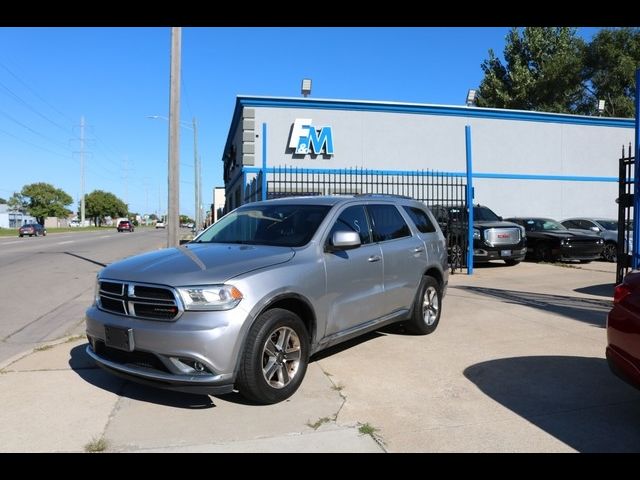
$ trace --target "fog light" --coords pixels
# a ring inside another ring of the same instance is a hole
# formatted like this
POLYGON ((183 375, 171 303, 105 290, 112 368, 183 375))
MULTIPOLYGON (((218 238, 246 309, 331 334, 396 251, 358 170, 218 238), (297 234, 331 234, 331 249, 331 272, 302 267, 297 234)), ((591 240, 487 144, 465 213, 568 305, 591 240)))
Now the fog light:
POLYGON ((205 366, 201 363, 199 361, 195 361, 193 364, 193 367, 196 371, 201 372, 205 370, 205 366))

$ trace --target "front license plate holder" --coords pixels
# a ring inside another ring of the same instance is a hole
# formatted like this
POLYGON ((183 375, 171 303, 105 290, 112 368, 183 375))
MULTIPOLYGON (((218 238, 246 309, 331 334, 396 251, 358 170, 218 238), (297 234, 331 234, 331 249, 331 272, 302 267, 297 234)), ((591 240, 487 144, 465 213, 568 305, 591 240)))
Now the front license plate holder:
POLYGON ((506 256, 510 256, 512 255, 512 251, 510 250, 501 250, 501 256, 506 257, 506 256))
POLYGON ((117 349, 130 352, 134 350, 133 329, 105 325, 105 345, 117 349))

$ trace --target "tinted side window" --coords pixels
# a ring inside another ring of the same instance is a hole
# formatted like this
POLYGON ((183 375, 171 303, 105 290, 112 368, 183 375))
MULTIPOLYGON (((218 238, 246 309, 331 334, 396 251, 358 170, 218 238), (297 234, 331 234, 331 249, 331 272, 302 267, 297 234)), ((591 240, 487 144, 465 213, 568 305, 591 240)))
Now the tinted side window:
POLYGON ((373 240, 379 242, 410 236, 410 230, 400 213, 394 205, 369 205, 367 208, 370 214, 372 222, 373 240))
POLYGON ((435 227, 426 213, 420 209, 415 207, 403 206, 404 210, 408 213, 412 220, 415 224, 418 230, 422 233, 430 233, 435 232, 435 227))
POLYGON ((579 226, 578 222, 574 220, 569 220, 571 221, 567 221, 563 222, 563 225, 567 228, 575 229, 578 228, 583 228, 579 226))
POLYGON ((363 205, 347 207, 339 216, 331 229, 327 240, 330 242, 334 232, 341 231, 356 231, 360 236, 361 244, 371 243, 371 238, 366 213, 363 205))

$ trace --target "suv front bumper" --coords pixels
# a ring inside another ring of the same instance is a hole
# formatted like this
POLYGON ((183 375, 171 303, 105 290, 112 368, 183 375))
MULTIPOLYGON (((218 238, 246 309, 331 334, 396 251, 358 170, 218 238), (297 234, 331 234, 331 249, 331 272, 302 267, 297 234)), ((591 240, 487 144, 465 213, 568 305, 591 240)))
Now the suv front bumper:
POLYGON ((86 332, 89 342, 87 353, 99 366, 122 377, 141 383, 163 388, 194 393, 217 394, 227 393, 233 390, 234 372, 238 356, 242 326, 248 315, 240 306, 228 311, 186 312, 175 322, 146 320, 109 313, 92 306, 86 311, 86 332), (127 332, 129 336, 128 348, 108 344, 105 326, 121 332, 127 332))

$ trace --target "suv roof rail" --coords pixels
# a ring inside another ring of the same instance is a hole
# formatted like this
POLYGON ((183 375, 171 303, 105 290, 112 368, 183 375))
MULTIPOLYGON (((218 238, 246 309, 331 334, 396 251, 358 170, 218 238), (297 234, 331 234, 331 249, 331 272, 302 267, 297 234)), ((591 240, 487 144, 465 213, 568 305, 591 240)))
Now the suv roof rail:
POLYGON ((356 194, 353 196, 358 197, 387 197, 398 198, 414 200, 414 198, 410 196, 395 194, 372 193, 362 193, 360 194, 356 194))

